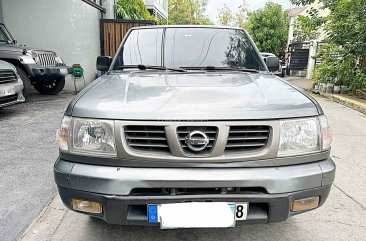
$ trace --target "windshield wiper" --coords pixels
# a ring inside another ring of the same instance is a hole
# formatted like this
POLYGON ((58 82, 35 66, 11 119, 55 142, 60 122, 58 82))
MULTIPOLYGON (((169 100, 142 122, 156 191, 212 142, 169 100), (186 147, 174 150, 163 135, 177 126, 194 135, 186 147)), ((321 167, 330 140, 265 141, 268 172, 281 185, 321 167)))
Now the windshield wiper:
POLYGON ((146 70, 150 69, 155 70, 166 70, 180 72, 187 72, 187 70, 180 68, 168 68, 163 66, 159 66, 141 65, 123 65, 118 68, 119 70, 130 69, 134 69, 136 68, 140 70, 146 70))
POLYGON ((194 66, 190 67, 180 67, 181 69, 190 70, 199 70, 216 71, 237 71, 244 72, 259 73, 260 71, 255 69, 241 68, 222 67, 209 66, 194 66))

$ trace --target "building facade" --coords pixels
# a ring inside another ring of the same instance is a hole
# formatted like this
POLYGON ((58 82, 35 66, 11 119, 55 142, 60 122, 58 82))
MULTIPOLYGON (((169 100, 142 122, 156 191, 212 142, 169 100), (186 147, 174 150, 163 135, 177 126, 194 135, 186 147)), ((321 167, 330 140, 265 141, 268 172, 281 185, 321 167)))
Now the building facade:
MULTIPOLYGON (((0 0, 0 21, 6 25, 19 44, 41 49, 54 51, 63 58, 67 65, 80 64, 84 70, 84 75, 86 84, 94 80, 96 73, 96 59, 101 53, 100 19, 115 19, 115 14, 114 5, 118 0, 0 0)), ((146 0, 145 3, 150 12, 159 18, 167 19, 168 0, 146 0)), ((66 80, 65 90, 74 90, 74 79, 70 75, 66 80)), ((84 81, 77 81, 77 90, 84 88, 84 81)))
MULTIPOLYGON (((323 28, 320 28, 318 32, 319 33, 316 39, 306 39, 306 41, 301 43, 294 43, 298 41, 296 41, 295 30, 296 22, 299 16, 303 16, 308 17, 310 9, 317 9, 319 16, 324 17, 330 15, 330 10, 324 7, 324 5, 318 1, 316 1, 309 5, 294 8, 289 11, 290 24, 289 28, 287 50, 294 48, 294 44, 301 46, 307 46, 307 62, 305 67, 303 71, 293 71, 302 75, 306 75, 307 78, 311 78, 316 64, 316 60, 314 58, 317 52, 318 43, 324 41, 326 38, 326 33, 323 28)), ((293 62, 301 62, 301 59, 296 59, 294 54, 291 58, 293 62)))
POLYGON ((150 13, 151 14, 157 18, 164 20, 168 20, 168 0, 144 0, 144 2, 147 8, 150 13))

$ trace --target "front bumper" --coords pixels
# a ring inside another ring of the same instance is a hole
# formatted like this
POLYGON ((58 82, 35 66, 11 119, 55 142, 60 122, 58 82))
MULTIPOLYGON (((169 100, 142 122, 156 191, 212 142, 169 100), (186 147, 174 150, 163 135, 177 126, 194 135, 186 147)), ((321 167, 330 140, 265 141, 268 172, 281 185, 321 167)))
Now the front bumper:
POLYGON ((94 215, 112 224, 135 225, 148 225, 146 204, 174 203, 178 202, 197 201, 249 202, 249 215, 246 223, 263 223, 284 221, 291 215, 290 206, 292 200, 310 197, 320 196, 320 206, 325 202, 335 175, 335 166, 332 160, 329 158, 319 162, 280 167, 242 168, 131 168, 99 166, 73 163, 62 160, 58 160, 55 165, 54 172, 60 195, 65 205, 71 209, 71 198, 102 202, 103 208, 103 215, 94 215), (151 190, 161 188, 242 188, 243 192, 234 194, 222 193, 218 194, 206 193, 197 193, 193 195, 156 195, 147 191, 145 195, 135 195, 134 190, 151 190))
POLYGON ((70 67, 65 66, 62 66, 58 67, 50 67, 46 68, 42 67, 32 68, 32 72, 34 76, 34 77, 39 78, 61 77, 63 77, 72 73, 73 71, 74 70, 70 67))
POLYGON ((22 93, 23 88, 23 84, 21 80, 16 81, 18 82, 13 82, 0 85, 0 108, 2 108, 13 105, 21 103, 25 101, 25 99, 22 93))

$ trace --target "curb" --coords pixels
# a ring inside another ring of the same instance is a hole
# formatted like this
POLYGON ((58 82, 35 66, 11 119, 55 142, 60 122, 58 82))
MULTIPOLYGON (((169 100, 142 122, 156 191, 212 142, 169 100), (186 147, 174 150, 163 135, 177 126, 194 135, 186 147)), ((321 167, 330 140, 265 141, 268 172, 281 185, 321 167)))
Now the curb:
POLYGON ((361 112, 362 114, 366 114, 366 103, 364 103, 357 101, 353 99, 347 98, 347 97, 335 94, 329 94, 321 92, 314 92, 315 91, 311 92, 314 94, 320 95, 320 96, 333 101, 341 104, 357 111, 361 112))

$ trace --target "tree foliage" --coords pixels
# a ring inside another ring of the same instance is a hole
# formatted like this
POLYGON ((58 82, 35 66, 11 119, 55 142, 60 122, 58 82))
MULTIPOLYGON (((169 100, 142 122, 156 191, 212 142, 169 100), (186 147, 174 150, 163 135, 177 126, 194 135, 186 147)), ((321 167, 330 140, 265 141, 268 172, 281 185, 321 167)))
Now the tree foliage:
MULTIPOLYGON (((314 76, 318 81, 329 82, 331 81, 349 85, 353 91, 363 92, 366 97, 366 20, 365 16, 366 10, 366 0, 320 0, 323 5, 330 10, 330 15, 323 19, 325 32, 326 30, 328 44, 321 48, 317 56, 323 59, 323 63, 316 67, 316 71, 314 76)), ((292 2, 298 5, 303 4, 310 4, 316 0, 292 0, 292 2)), ((318 15, 313 18, 321 18, 318 15)))
POLYGON ((143 1, 144 0, 119 0, 115 5, 114 7, 118 18, 124 19, 143 20, 155 20, 155 17, 150 14, 145 5, 143 1))
POLYGON ((318 39, 321 33, 322 27, 323 26, 325 22, 325 18, 319 16, 318 14, 318 10, 314 8, 310 8, 312 9, 307 10, 308 16, 304 16, 302 15, 298 16, 298 17, 295 23, 294 32, 294 41, 299 42, 309 41, 311 40, 318 39))
POLYGON ((168 8, 169 16, 169 24, 176 24, 174 25, 182 24, 205 25, 213 25, 212 21, 208 18, 205 12, 207 6, 208 0, 169 0, 169 10, 168 8))
POLYGON ((250 33, 261 52, 268 52, 283 56, 287 42, 289 25, 288 12, 282 9, 281 5, 271 2, 267 2, 264 8, 253 12, 249 14, 248 21, 246 24, 246 28, 250 33))
POLYGON ((232 26, 245 28, 245 24, 248 19, 248 7, 246 1, 247 0, 242 0, 242 2, 239 6, 238 10, 239 11, 234 14, 233 12, 227 4, 223 4, 225 5, 219 10, 218 23, 223 26, 232 26))
POLYGON ((248 30, 260 51, 263 52, 268 52, 276 54, 280 56, 284 55, 285 48, 287 43, 289 23, 288 12, 282 9, 281 5, 270 2, 266 3, 264 8, 253 12, 249 12, 245 0, 243 0, 239 8, 239 10, 236 14, 232 12, 228 5, 225 5, 219 12, 218 21, 220 25, 241 27, 248 30))
POLYGON ((224 26, 234 26, 235 22, 234 14, 233 16, 232 11, 227 4, 224 4, 224 5, 219 11, 218 21, 219 25, 224 26))

